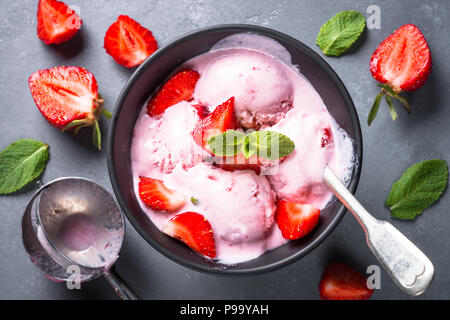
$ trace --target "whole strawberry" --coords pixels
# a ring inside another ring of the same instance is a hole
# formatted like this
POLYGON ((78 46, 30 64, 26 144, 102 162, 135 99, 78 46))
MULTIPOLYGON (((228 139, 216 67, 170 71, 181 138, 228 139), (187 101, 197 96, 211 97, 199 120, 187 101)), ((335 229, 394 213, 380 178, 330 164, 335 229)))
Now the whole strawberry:
POLYGON ((392 118, 395 121, 398 116, 392 101, 393 98, 399 100, 410 114, 411 109, 407 100, 399 95, 402 91, 413 91, 418 89, 424 85, 429 76, 432 66, 432 60, 429 48, 424 36, 416 26, 411 24, 407 24, 398 29, 381 43, 372 55, 370 63, 370 70, 374 78, 380 82, 381 91, 376 98, 369 113, 368 124, 370 125, 376 116, 382 98, 384 95, 392 118))
POLYGON ((30 76, 29 81, 29 85, 32 96, 39 110, 49 123, 62 131, 75 130, 76 134, 81 127, 94 126, 93 135, 93 143, 99 149, 101 149, 101 136, 98 121, 101 113, 110 119, 111 114, 108 111, 102 108, 103 100, 99 95, 97 82, 93 74, 84 68, 73 66, 62 66, 53 68, 37 71, 30 76))

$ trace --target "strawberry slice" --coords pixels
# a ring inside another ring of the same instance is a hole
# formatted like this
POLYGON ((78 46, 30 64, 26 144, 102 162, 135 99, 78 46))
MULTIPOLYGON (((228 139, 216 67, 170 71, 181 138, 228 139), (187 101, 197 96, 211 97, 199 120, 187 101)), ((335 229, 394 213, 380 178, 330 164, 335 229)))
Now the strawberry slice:
POLYGON ((252 170, 259 174, 261 170, 262 160, 256 156, 252 156, 247 159, 242 153, 238 153, 238 154, 232 157, 230 156, 217 159, 216 163, 217 167, 218 167, 226 171, 247 170, 252 170))
POLYGON ((202 119, 200 121, 194 130, 193 135, 194 140, 197 144, 201 146, 207 150, 209 150, 207 142, 209 138, 222 133, 229 129, 235 128, 234 105, 234 97, 232 97, 222 104, 216 107, 214 111, 202 119))
POLYGON ((381 91, 376 98, 369 115, 369 126, 377 114, 381 99, 384 94, 389 107, 392 119, 395 121, 397 114, 392 102, 392 98, 399 100, 410 113, 410 107, 406 99, 398 95, 403 91, 411 91, 416 90, 423 86, 428 78, 432 67, 432 57, 426 39, 417 27, 411 24, 406 24, 398 29, 381 43, 372 55, 370 63, 370 70, 374 78, 380 82, 381 91))
POLYGON ((38 4, 37 19, 37 29, 38 37, 46 44, 59 44, 72 38, 78 31, 81 28, 82 22, 81 18, 63 2, 54 0, 40 0, 38 4))
POLYGON ((193 70, 187 69, 189 70, 183 70, 177 73, 168 80, 150 100, 147 106, 147 114, 153 117, 160 115, 169 107, 174 105, 182 101, 186 101, 191 99, 194 92, 195 86, 200 76, 198 72, 193 70))
POLYGON ((322 276, 319 286, 319 291, 321 299, 326 300, 368 300, 372 295, 374 290, 367 287, 367 280, 362 274, 345 264, 335 262, 327 266, 322 276))
POLYGON ((139 192, 139 196, 146 206, 154 210, 159 211, 165 211, 174 212, 181 208, 185 204, 186 200, 185 196, 179 192, 169 189, 165 186, 161 180, 154 179, 145 177, 140 177, 138 188, 139 192))
POLYGON ((279 200, 277 204, 277 210, 275 215, 275 219, 281 232, 283 237, 290 240, 298 239, 305 236, 313 230, 318 223, 320 215, 320 210, 308 204, 279 200))
POLYGON ((321 147, 324 148, 333 143, 333 135, 330 127, 326 127, 321 129, 322 134, 321 141, 321 147))
POLYGON ((104 47, 109 55, 111 55, 116 62, 126 67, 134 67, 140 64, 154 52, 157 50, 157 43, 151 31, 143 27, 136 21, 125 15, 120 15, 117 20, 108 29, 104 38, 104 47))
POLYGON ((30 76, 29 81, 29 87, 34 100, 38 108, 50 124, 63 131, 72 130, 78 131, 81 127, 94 126, 93 137, 93 141, 97 148, 101 148, 101 140, 98 119, 101 113, 110 118, 110 113, 102 108, 103 100, 99 95, 97 82, 93 74, 84 68, 73 66, 66 67, 62 66, 49 69, 37 71, 30 76))
POLYGON ((168 221, 162 230, 166 234, 183 242, 192 249, 201 254, 210 258, 215 258, 216 254, 215 243, 212 229, 210 223, 201 214, 194 212, 186 212, 177 215, 168 221))

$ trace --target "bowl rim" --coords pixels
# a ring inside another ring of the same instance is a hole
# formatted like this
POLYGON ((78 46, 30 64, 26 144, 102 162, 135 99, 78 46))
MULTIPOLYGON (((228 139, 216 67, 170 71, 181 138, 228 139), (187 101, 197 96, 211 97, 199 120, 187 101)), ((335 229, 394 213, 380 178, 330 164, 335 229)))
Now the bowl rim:
POLYGON ((268 37, 277 41, 280 39, 299 49, 318 64, 321 68, 331 79, 340 93, 349 112, 355 135, 354 139, 357 150, 358 164, 348 187, 351 193, 355 194, 360 178, 363 155, 363 148, 361 127, 356 108, 350 95, 342 80, 327 62, 317 53, 300 41, 288 35, 270 28, 248 24, 220 24, 197 29, 184 34, 165 44, 143 62, 132 74, 118 96, 115 104, 108 134, 107 151, 107 159, 108 171, 113 190, 121 208, 124 212, 126 217, 139 234, 155 249, 168 258, 189 269, 215 275, 247 276, 260 274, 276 270, 293 263, 308 254, 326 239, 341 221, 346 211, 344 205, 340 204, 337 214, 318 237, 301 250, 283 259, 267 265, 243 269, 232 269, 213 268, 184 259, 163 247, 146 232, 136 219, 129 208, 119 187, 117 176, 115 172, 114 147, 114 136, 116 129, 117 119, 124 102, 134 84, 153 61, 180 43, 189 40, 189 38, 212 32, 223 31, 242 33, 246 32, 255 33, 268 37))

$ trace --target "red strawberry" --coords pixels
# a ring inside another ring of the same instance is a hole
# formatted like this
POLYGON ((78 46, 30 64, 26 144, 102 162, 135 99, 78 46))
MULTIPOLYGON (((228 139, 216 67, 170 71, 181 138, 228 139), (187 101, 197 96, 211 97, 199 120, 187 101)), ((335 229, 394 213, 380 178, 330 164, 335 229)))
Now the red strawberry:
POLYGON ((252 170, 259 174, 261 168, 262 162, 260 158, 256 156, 251 156, 250 158, 246 159, 242 153, 239 153, 233 157, 230 156, 217 159, 216 165, 220 168, 227 171, 244 170, 252 170))
POLYGON ((189 70, 183 70, 177 73, 168 80, 150 100, 147 106, 147 113, 153 117, 160 115, 169 107, 182 101, 191 99, 194 92, 195 86, 200 76, 198 72, 193 70, 187 69, 189 70))
POLYGON ((103 100, 99 95, 97 82, 93 74, 84 68, 73 66, 68 67, 62 66, 49 69, 37 71, 30 76, 29 81, 29 85, 32 95, 37 106, 45 118, 55 127, 63 131, 75 129, 76 133, 81 127, 94 126, 93 142, 99 150, 101 146, 101 140, 98 119, 101 113, 110 118, 110 113, 102 108, 103 100))
POLYGON ((78 31, 81 28, 82 22, 81 18, 63 2, 54 0, 40 0, 38 4, 37 19, 37 27, 38 37, 46 44, 59 44, 72 38, 78 31))
POLYGON ((126 67, 134 67, 140 64, 154 52, 157 50, 157 43, 151 31, 143 27, 136 21, 125 15, 120 15, 117 20, 108 29, 104 38, 104 47, 109 55, 113 57, 116 62, 126 67))
POLYGON ((321 129, 322 134, 321 141, 321 147, 324 148, 333 143, 333 135, 330 127, 325 128, 321 129))
POLYGON ((213 258, 216 256, 215 242, 210 223, 204 218, 204 216, 195 212, 186 212, 177 215, 171 219, 169 221, 162 230, 163 232, 172 237, 182 241, 191 248, 197 252, 208 257, 213 258))
POLYGON ((382 96, 385 95, 388 104, 390 109, 392 119, 395 121, 397 114, 392 103, 392 98, 398 99, 410 113, 410 107, 407 101, 398 94, 404 91, 412 91, 418 89, 424 85, 429 76, 432 66, 432 57, 426 39, 417 27, 411 24, 406 24, 398 29, 381 43, 372 55, 370 63, 370 70, 374 78, 381 83, 382 90, 375 100, 369 115, 368 125, 370 125, 377 113, 382 96))
POLYGON ((229 129, 235 128, 234 105, 234 97, 232 97, 222 104, 216 107, 214 111, 202 119, 200 121, 195 129, 193 134, 194 140, 197 144, 207 149, 208 146, 207 142, 209 138, 222 133, 229 129))
POLYGON ((275 219, 281 232, 283 237, 290 240, 298 239, 305 236, 313 230, 318 223, 321 211, 308 204, 304 204, 297 202, 292 202, 279 200, 277 204, 277 210, 275 215, 275 219))
POLYGON ((322 300, 368 300, 372 295, 374 290, 367 287, 367 280, 363 275, 344 263, 338 263, 334 262, 327 266, 322 276, 319 286, 319 292, 322 300))
POLYGON ((165 186, 161 180, 154 179, 145 177, 140 177, 139 185, 138 186, 140 199, 145 203, 145 205, 154 210, 161 211, 165 211, 174 212, 181 208, 185 204, 186 200, 184 195, 174 190, 169 189, 165 186))

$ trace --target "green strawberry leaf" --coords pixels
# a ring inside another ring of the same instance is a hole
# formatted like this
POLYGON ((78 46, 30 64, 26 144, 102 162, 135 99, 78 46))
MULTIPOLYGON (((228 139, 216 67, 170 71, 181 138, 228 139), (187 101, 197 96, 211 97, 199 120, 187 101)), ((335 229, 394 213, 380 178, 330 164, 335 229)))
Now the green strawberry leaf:
POLYGON ((106 109, 104 108, 102 108, 101 113, 104 116, 108 119, 111 119, 112 115, 112 113, 106 109))
POLYGON ((393 217, 403 219, 412 220, 439 199, 447 186, 448 176, 448 170, 447 163, 443 160, 435 159, 422 162, 414 165, 407 169, 400 179, 394 183, 391 190, 386 203, 390 210, 393 217))
POLYGON ((391 95, 387 94, 385 96, 386 103, 387 102, 390 114, 393 121, 397 121, 396 120, 398 116, 398 115, 392 101, 391 95))
POLYGON ((62 130, 62 132, 64 132, 75 128, 75 133, 78 133, 79 129, 82 127, 86 125, 86 119, 80 119, 78 120, 74 120, 67 124, 62 130))
POLYGON ((368 125, 370 126, 377 114, 379 109, 381 100, 384 94, 384 93, 382 90, 376 97, 374 102, 369 112, 368 119, 368 125))
POLYGON ((93 130, 92 141, 95 147, 99 150, 101 150, 101 134, 98 121, 96 120, 94 120, 94 126, 93 130))
POLYGON ((32 139, 21 139, 5 148, 0 154, 0 194, 8 194, 17 191, 41 175, 44 170, 49 159, 48 145, 32 139))
POLYGON ((316 43, 321 49, 324 54, 330 56, 339 56, 349 49, 354 42, 358 39, 364 30, 366 25, 366 22, 363 14, 357 11, 344 11, 337 14, 325 23, 321 28, 316 39, 316 43))

